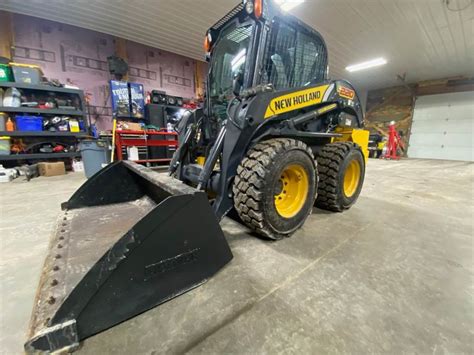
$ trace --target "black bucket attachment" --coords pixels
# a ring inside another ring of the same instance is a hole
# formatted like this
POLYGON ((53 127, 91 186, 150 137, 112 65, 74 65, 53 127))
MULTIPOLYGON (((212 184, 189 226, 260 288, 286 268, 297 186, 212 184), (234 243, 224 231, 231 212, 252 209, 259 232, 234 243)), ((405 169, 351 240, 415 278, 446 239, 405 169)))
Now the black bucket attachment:
POLYGON ((61 350, 74 350, 81 340, 102 331, 175 297, 203 283, 232 259, 232 254, 205 194, 190 187, 177 180, 130 162, 117 162, 103 169, 92 177, 62 206, 64 211, 59 220, 56 233, 52 238, 37 293, 30 326, 29 339, 25 345, 26 352, 49 352, 61 350))

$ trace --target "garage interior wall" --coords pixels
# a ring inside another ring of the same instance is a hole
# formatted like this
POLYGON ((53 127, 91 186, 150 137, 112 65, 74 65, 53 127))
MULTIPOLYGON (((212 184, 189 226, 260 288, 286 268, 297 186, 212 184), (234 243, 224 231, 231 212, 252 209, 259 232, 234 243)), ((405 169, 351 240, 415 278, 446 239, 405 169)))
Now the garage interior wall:
MULTIPOLYGON (((394 121, 398 131, 401 131, 403 143, 409 148, 414 109, 416 100, 423 96, 444 94, 460 92, 468 92, 474 95, 474 78, 469 78, 457 77, 426 81, 413 84, 374 90, 370 90, 367 95, 366 114, 365 118, 366 122, 366 127, 374 131, 378 131, 382 133, 387 133, 389 122, 394 121)), ((472 112, 471 119, 474 123, 474 117, 472 112)))
POLYGON ((196 60, 148 46, 106 34, 38 18, 16 14, 10 14, 0 11, 1 16, 10 15, 13 36, 12 51, 12 58, 15 62, 39 65, 48 79, 57 79, 62 83, 68 83, 80 87, 86 94, 91 106, 90 110, 92 117, 96 119, 96 125, 99 130, 111 129, 111 112, 108 82, 111 78, 108 70, 107 57, 115 54, 119 56, 125 52, 129 67, 128 81, 142 83, 146 92, 154 89, 164 91, 168 94, 188 98, 194 98, 200 91, 196 84, 196 77, 201 77, 198 86, 203 86, 203 77, 207 67, 205 62, 197 64, 196 60))

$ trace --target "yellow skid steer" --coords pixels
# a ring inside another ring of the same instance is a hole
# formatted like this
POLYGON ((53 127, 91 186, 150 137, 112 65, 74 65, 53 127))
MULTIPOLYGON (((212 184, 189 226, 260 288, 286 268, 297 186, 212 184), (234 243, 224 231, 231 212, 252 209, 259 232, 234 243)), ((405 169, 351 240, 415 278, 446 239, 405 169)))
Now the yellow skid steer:
POLYGON ((160 174, 132 162, 123 161, 112 163, 92 177, 65 203, 44 267, 33 311, 29 337, 25 347, 26 352, 48 352, 75 349, 81 340, 115 325, 204 283, 233 258, 218 222, 230 212, 259 236, 275 240, 290 236, 304 224, 314 205, 332 211, 343 211, 355 203, 362 188, 367 157, 368 131, 363 130, 363 116, 361 104, 353 86, 345 80, 328 80, 327 46, 318 32, 288 14, 282 14, 270 0, 247 0, 238 5, 207 31, 205 38, 206 61, 210 62, 204 108, 186 112, 177 127, 180 145, 171 162, 168 174, 160 174))

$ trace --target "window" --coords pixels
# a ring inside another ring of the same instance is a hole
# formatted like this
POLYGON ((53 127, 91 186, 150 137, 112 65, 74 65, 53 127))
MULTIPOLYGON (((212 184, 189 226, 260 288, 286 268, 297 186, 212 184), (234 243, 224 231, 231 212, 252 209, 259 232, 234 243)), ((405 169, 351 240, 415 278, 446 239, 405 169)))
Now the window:
POLYGON ((253 29, 253 25, 246 25, 238 26, 234 23, 223 30, 219 36, 212 54, 211 70, 209 79, 211 106, 215 115, 222 118, 226 117, 226 110, 228 101, 233 97, 232 89, 234 76, 240 72, 243 79, 247 56, 253 29))
POLYGON ((326 50, 323 42, 319 37, 306 34, 303 29, 298 31, 293 27, 280 20, 274 24, 265 62, 265 67, 263 83, 272 83, 277 90, 282 89, 303 86, 313 81, 321 81, 325 79, 327 60, 326 50))
POLYGON ((243 71, 245 67, 246 57, 252 31, 252 27, 250 25, 239 27, 233 26, 226 28, 219 38, 213 51, 211 67, 211 90, 210 94, 212 98, 220 95, 232 97, 232 83, 234 75, 239 71, 243 71))

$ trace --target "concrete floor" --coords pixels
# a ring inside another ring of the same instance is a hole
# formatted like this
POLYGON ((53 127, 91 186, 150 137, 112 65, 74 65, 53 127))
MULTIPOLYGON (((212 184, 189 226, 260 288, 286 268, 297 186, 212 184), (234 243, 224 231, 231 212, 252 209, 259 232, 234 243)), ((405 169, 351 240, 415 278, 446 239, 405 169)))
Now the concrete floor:
MULTIPOLYGON (((303 228, 291 238, 278 242, 263 241, 249 235, 246 229, 231 220, 224 219, 223 228, 234 254, 234 260, 205 285, 85 341, 78 352, 84 354, 113 353, 159 354, 164 353, 379 353, 472 353, 474 321, 473 306, 473 165, 468 163, 424 160, 382 161, 370 160, 365 185, 358 203, 350 210, 342 214, 329 213, 316 209, 303 228)), ((28 183, 20 181, 0 185, 1 285, 1 326, 0 353, 21 354, 34 296, 50 233, 60 205, 85 180, 80 173, 61 177, 39 178, 28 183)))

